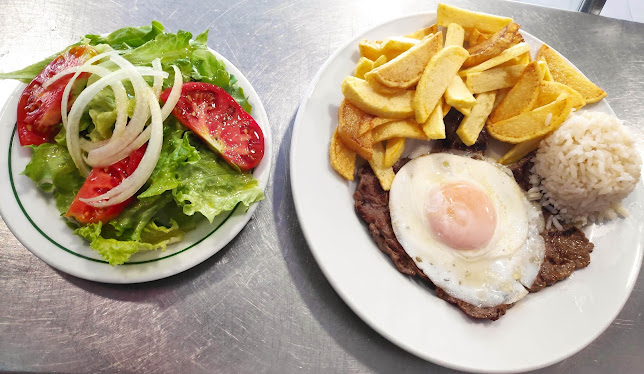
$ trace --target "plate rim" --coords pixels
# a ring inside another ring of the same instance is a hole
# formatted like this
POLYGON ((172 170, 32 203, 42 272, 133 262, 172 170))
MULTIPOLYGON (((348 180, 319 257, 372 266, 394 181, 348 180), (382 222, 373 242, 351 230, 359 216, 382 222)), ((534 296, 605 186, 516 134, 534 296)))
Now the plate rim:
MULTIPOLYGON (((1 185, 0 189, 4 190, 8 187, 7 191, 16 196, 8 201, 0 198, 0 215, 13 235, 27 250, 53 268, 76 277, 96 282, 112 284, 133 284, 153 281, 169 277, 190 269, 205 261, 220 251, 238 235, 252 217, 255 210, 262 201, 255 202, 247 209, 239 203, 230 211, 222 212, 223 220, 215 225, 205 222, 199 225, 212 225, 213 228, 191 242, 184 248, 161 257, 113 266, 101 259, 90 258, 58 243, 47 235, 38 225, 34 223, 23 206, 14 185, 11 164, 13 143, 16 132, 15 122, 7 129, 9 145, 6 156, 4 152, 0 158, 8 162, 6 172, 10 181, 1 185), (43 240, 47 243, 46 247, 53 247, 57 251, 55 255, 46 254, 46 249, 34 249, 23 236, 25 228, 10 218, 11 203, 15 203, 23 216, 43 240), (216 232, 223 229, 222 237, 207 250, 201 252, 196 256, 191 256, 190 249, 211 244, 207 241, 216 232), (89 267, 74 267, 65 263, 65 256, 72 256, 87 262, 89 267), (188 259, 168 265, 169 261, 163 262, 163 269, 159 269, 157 264, 167 258, 190 255, 188 259), (125 274, 124 268, 137 268, 137 274, 125 274)), ((226 71, 237 79, 238 86, 242 88, 253 108, 253 117, 259 124, 264 136, 264 158, 252 172, 264 194, 272 171, 272 154, 273 150, 271 126, 265 109, 260 97, 246 76, 233 64, 218 52, 208 47, 215 57, 225 65, 226 71)), ((12 106, 8 105, 20 95, 26 84, 14 80, 10 82, 13 88, 7 88, 7 98, 0 108, 0 120, 1 124, 10 124, 6 113, 12 110, 12 106)), ((83 242, 89 249, 89 242, 83 242)), ((70 228, 69 235, 74 235, 70 228)))
MULTIPOLYGON (((572 349, 539 364, 515 368, 502 368, 497 370, 479 369, 446 361, 436 356, 428 355, 385 331, 381 326, 369 319, 360 307, 345 292, 330 274, 330 270, 320 258, 318 250, 313 250, 317 246, 311 241, 310 227, 302 224, 301 218, 303 210, 301 196, 297 182, 299 178, 293 166, 298 156, 298 149, 295 141, 304 127, 302 124, 305 108, 320 81, 322 75, 331 63, 348 47, 356 42, 367 34, 393 23, 399 22, 405 19, 427 16, 436 17, 437 13, 433 11, 423 11, 398 16, 376 24, 356 33, 353 37, 336 49, 333 53, 320 67, 304 92, 303 98, 300 102, 294 122, 289 155, 289 175, 291 182, 291 187, 296 214, 305 239, 316 262, 327 280, 346 305, 364 322, 372 329, 395 345, 420 358, 447 368, 476 373, 512 373, 536 370, 550 366, 568 358, 581 351, 603 334, 622 310, 628 300, 637 281, 644 257, 643 242, 638 243, 636 250, 636 261, 633 265, 633 279, 627 286, 626 295, 621 303, 607 323, 594 334, 591 339, 572 349)), ((567 57, 557 51, 560 56, 578 71, 583 74, 567 57)), ((547 44, 537 37, 524 30, 526 34, 543 44, 547 44)), ((604 97, 600 102, 605 102, 610 112, 616 115, 604 97)), ((638 185, 643 184, 640 179, 638 185)))

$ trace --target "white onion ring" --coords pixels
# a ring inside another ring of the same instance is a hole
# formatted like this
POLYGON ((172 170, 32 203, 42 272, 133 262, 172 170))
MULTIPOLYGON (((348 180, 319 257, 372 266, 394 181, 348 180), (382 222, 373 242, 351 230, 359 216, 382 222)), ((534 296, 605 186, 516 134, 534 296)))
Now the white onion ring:
POLYGON ((173 86, 165 103, 162 109, 162 120, 166 120, 176 105, 181 95, 182 90, 183 80, 182 73, 176 65, 172 65, 175 74, 174 78, 174 82, 173 86))
MULTIPOLYGON (((154 78, 153 87, 153 91, 156 98, 158 98, 161 92, 163 82, 163 78, 157 77, 154 78)), ((155 71, 162 71, 162 66, 159 58, 155 58, 152 62, 152 66, 155 71)))

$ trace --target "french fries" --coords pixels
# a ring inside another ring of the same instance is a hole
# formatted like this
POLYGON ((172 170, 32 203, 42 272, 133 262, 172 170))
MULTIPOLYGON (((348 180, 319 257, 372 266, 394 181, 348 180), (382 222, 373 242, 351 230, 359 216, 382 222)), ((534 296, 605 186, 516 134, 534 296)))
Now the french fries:
POLYGON ((338 111, 338 124, 330 140, 329 153, 331 166, 345 179, 353 180, 357 155, 368 161, 384 190, 389 190, 394 178, 392 167, 404 153, 407 138, 427 141, 446 138, 444 118, 452 107, 464 115, 455 133, 466 146, 474 145, 484 128, 495 139, 515 145, 498 162, 505 164, 516 162, 538 148, 540 142, 563 123, 572 110, 602 99, 607 94, 591 82, 548 46, 542 46, 534 61, 518 25, 510 18, 472 12, 439 3, 436 24, 399 36, 393 36, 379 40, 363 40, 359 42, 360 55, 353 76, 347 76, 340 86, 344 97, 338 111))

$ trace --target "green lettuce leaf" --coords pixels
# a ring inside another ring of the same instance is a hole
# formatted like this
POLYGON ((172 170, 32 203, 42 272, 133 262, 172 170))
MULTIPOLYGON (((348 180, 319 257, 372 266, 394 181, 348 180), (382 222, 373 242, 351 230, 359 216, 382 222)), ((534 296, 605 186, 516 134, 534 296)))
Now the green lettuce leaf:
POLYGON ((119 29, 109 34, 105 37, 98 35, 89 34, 84 37, 89 39, 91 45, 106 44, 110 45, 112 48, 121 50, 126 49, 135 48, 140 46, 155 38, 158 35, 164 33, 164 27, 159 21, 152 21, 151 25, 149 25, 138 27, 127 27, 119 29))
POLYGON ((108 223, 115 229, 117 237, 127 238, 129 240, 141 240, 141 234, 145 228, 151 221, 155 215, 169 203, 173 201, 173 197, 171 193, 145 198, 138 198, 133 202, 116 218, 108 223))
POLYGON ((90 247, 98 252, 104 260, 108 262, 113 266, 122 264, 128 261, 133 254, 141 250, 148 250, 165 249, 166 242, 154 244, 132 241, 127 241, 110 238, 105 238, 101 236, 102 224, 100 223, 90 224, 76 229, 74 233, 84 238, 90 242, 90 247))
POLYGON ((60 145, 56 143, 47 143, 37 146, 32 146, 33 154, 23 173, 30 178, 36 183, 37 187, 46 192, 53 192, 56 200, 57 207, 61 214, 66 212, 74 198, 84 181, 84 179, 76 168, 66 147, 60 145))

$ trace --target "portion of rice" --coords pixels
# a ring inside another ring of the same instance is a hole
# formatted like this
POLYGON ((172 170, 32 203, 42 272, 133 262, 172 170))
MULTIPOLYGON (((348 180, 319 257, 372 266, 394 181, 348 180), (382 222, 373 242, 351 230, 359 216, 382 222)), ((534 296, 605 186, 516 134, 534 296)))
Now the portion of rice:
POLYGON ((547 221, 548 228, 552 225, 561 230, 563 222, 581 226, 590 222, 616 218, 618 214, 625 217, 628 213, 621 205, 621 201, 633 191, 640 177, 642 161, 629 132, 619 119, 604 113, 594 112, 586 112, 579 114, 572 114, 559 129, 542 141, 533 160, 535 164, 530 181, 533 187, 528 191, 528 199, 539 200, 541 204, 553 214, 547 221))

